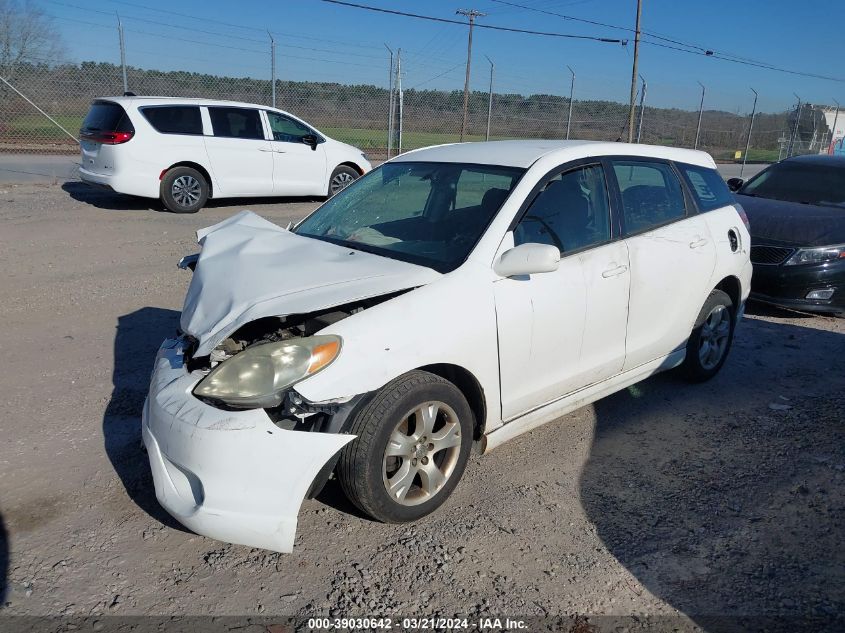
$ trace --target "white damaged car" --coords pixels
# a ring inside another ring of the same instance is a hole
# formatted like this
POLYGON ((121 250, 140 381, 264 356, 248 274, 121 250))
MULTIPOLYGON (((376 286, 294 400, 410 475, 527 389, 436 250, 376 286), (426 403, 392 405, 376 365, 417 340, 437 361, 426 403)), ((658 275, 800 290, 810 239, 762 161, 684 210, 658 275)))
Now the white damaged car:
POLYGON ((368 515, 386 522, 414 521, 438 508, 458 485, 474 442, 483 453, 511 438, 663 370, 680 366, 693 381, 711 379, 724 363, 750 287, 749 238, 744 212, 734 201, 709 155, 702 152, 640 145, 570 141, 507 141, 439 146, 403 154, 353 183, 288 231, 246 211, 197 233, 201 253, 185 257, 180 265, 193 270, 177 338, 165 341, 158 354, 141 423, 159 501, 177 520, 197 533, 230 542, 288 552, 293 548, 299 506, 335 473, 349 499, 368 515))

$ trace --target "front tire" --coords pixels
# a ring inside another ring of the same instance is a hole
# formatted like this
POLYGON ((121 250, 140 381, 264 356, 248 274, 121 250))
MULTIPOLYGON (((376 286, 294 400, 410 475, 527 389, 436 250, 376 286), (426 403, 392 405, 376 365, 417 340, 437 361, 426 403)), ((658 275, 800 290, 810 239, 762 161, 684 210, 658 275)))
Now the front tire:
POLYGON ((343 491, 352 503, 374 519, 390 523, 414 521, 434 511, 445 501, 457 485, 469 459, 474 425, 472 412, 465 398, 455 385, 431 373, 415 370, 392 381, 376 394, 355 416, 349 431, 358 437, 341 451, 337 472, 343 491))
POLYGON ((339 165, 332 173, 329 182, 328 196, 331 197, 354 182, 360 175, 355 169, 347 165, 339 165))
POLYGON ((205 205, 209 194, 209 186, 204 176, 198 171, 192 168, 183 166, 173 168, 167 171, 161 181, 160 190, 161 201, 168 210, 175 213, 196 213, 205 205))
POLYGON ((687 378, 694 382, 705 382, 717 374, 727 359, 732 343, 736 322, 736 312, 731 298, 722 290, 713 290, 703 305, 687 343, 686 356, 682 368, 687 378))

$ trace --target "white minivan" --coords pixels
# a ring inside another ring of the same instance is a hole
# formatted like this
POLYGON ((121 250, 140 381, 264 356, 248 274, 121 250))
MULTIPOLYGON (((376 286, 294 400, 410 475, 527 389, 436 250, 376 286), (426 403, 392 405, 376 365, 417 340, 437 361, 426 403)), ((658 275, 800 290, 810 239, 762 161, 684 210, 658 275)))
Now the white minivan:
POLYGON ((348 498, 365 513, 384 522, 413 521, 435 510, 458 485, 474 443, 485 453, 507 440, 656 373, 679 366, 695 382, 715 377, 724 363, 752 281, 747 220, 707 154, 698 151, 617 143, 536 140, 454 144, 406 152, 359 179, 289 230, 244 211, 197 233, 201 252, 184 257, 180 265, 193 271, 177 336, 164 342, 157 356, 141 424, 158 500, 166 510, 194 532, 227 541, 288 552, 293 548, 298 509, 304 497, 316 495, 333 471, 348 498))
POLYGON ((371 169, 371 165, 361 150, 330 138, 289 113, 262 105, 201 99, 125 96, 95 99, 80 129, 81 160, 80 177, 87 183, 109 187, 116 192, 150 198, 159 198, 167 209, 178 214, 199 212, 209 198, 275 196, 331 196, 371 169))

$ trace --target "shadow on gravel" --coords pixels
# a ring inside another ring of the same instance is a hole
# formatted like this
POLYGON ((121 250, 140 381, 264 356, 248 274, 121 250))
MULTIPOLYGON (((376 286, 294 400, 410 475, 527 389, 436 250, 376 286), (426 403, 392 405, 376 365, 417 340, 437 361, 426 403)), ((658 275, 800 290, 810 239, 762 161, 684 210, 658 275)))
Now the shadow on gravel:
POLYGON ((150 374, 158 347, 164 339, 174 334, 178 325, 179 315, 177 311, 146 307, 118 318, 114 344, 113 390, 103 418, 103 433, 105 450, 128 495, 139 507, 156 520, 175 529, 186 531, 161 508, 156 498, 147 456, 141 445, 141 430, 140 421, 142 409, 149 385, 150 374))
POLYGON ((581 503, 607 549, 653 594, 693 619, 706 631, 781 630, 780 626, 762 625, 761 618, 776 616, 783 626, 802 628, 808 617, 829 619, 845 612, 845 528, 843 524, 845 453, 845 380, 840 361, 845 353, 844 334, 750 318, 743 326, 727 364, 716 378, 705 384, 691 385, 673 373, 662 374, 595 403, 596 427, 591 452, 580 479, 581 503))
POLYGON ((69 181, 62 184, 62 189, 75 200, 101 209, 121 211, 150 210, 160 211, 162 208, 157 200, 119 194, 104 188, 94 187, 79 181, 69 181))
POLYGON ((5 605, 7 592, 10 550, 7 531, 5 525, 2 513, 0 513, 0 609, 5 605))
POLYGON ((338 480, 335 478, 327 482, 322 490, 315 498, 319 502, 333 508, 342 513, 353 516, 369 523, 375 522, 372 518, 365 514, 352 503, 348 499, 345 495, 338 480))
MULTIPOLYGON (((167 212, 158 200, 127 195, 116 193, 108 189, 95 187, 79 181, 66 181, 61 188, 75 200, 104 210, 127 211, 147 210, 161 212, 167 212)), ((233 198, 209 199, 205 208, 211 208, 248 205, 249 207, 318 201, 323 199, 312 197, 260 197, 256 198, 233 198)))

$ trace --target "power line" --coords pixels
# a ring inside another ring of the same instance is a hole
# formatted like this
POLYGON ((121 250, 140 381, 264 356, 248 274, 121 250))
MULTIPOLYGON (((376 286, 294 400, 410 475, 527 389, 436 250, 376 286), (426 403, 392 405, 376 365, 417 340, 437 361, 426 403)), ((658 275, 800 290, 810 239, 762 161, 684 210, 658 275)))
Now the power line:
MULTIPOLYGON (((587 40, 605 43, 627 44, 627 40, 594 36, 537 31, 485 24, 477 24, 477 28, 507 32, 571 39, 587 40)), ((462 21, 418 14, 354 3, 341 0, 319 0, 328 3, 376 12, 444 23, 466 26, 467 23, 462 21)))
MULTIPOLYGON (((845 79, 778 67, 762 61, 744 57, 726 52, 721 53, 713 49, 685 42, 651 31, 641 30, 641 34, 666 43, 641 40, 641 43, 677 51, 701 55, 734 63, 776 71, 794 75, 845 83, 845 79)), ((492 2, 561 18, 567 20, 634 33, 635 29, 572 16, 504 0, 489 0, 492 2)))

